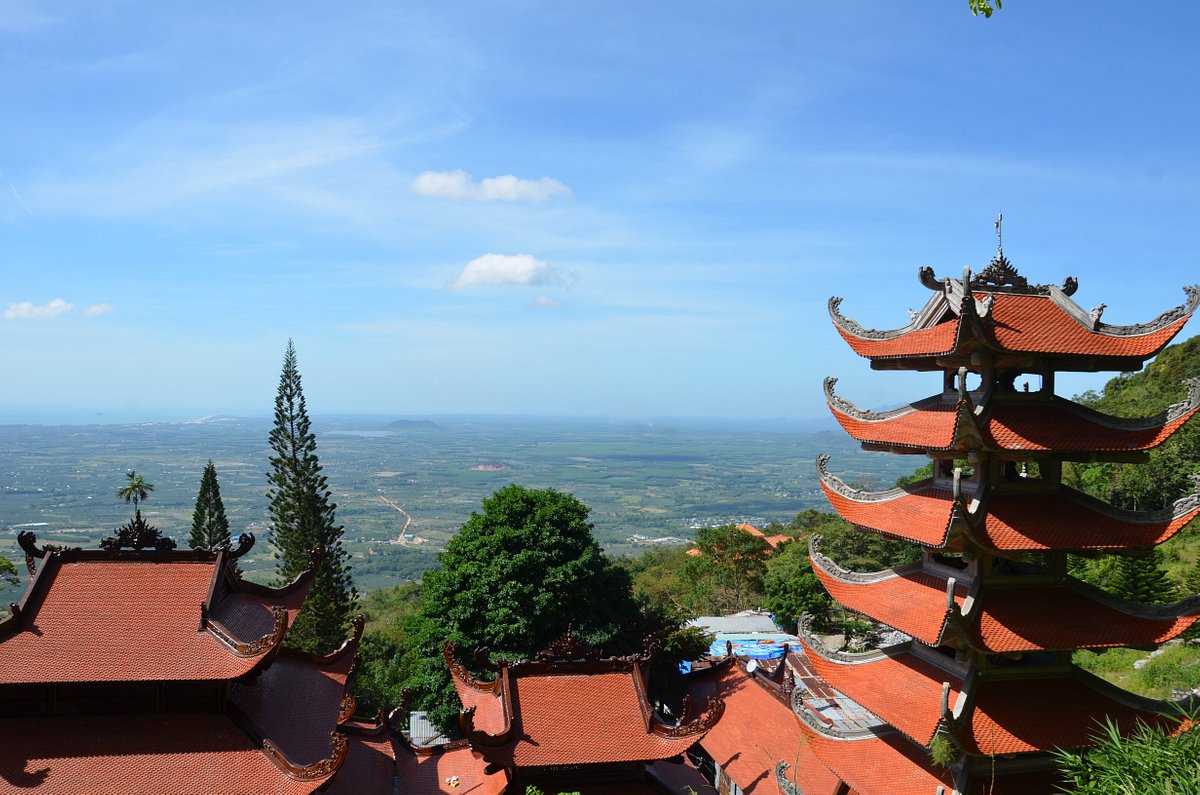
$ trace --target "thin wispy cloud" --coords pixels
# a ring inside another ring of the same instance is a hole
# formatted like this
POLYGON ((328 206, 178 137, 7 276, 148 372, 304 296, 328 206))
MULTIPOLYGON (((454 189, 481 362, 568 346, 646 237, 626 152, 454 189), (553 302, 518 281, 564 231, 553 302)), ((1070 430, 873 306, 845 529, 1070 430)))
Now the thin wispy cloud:
POLYGON ((412 192, 425 197, 459 200, 525 202, 540 204, 553 198, 571 198, 572 192, 566 185, 557 180, 547 177, 536 179, 522 179, 512 175, 485 178, 476 183, 466 171, 456 170, 447 172, 426 171, 418 175, 411 184, 412 192))
POLYGON ((527 254, 508 255, 489 253, 470 261, 459 275, 450 285, 452 289, 461 290, 473 287, 510 285, 523 286, 559 285, 563 280, 558 271, 548 263, 527 254))
POLYGON ((23 302, 17 303, 9 302, 3 314, 4 320, 43 320, 52 319, 71 311, 74 305, 60 298, 56 298, 46 304, 38 305, 31 302, 23 302))
POLYGON ((537 308, 548 309, 562 308, 561 302, 547 296, 543 295, 535 299, 532 305, 537 308))
POLYGON ((86 317, 93 317, 105 314, 110 312, 114 309, 113 304, 105 303, 96 304, 90 305, 83 310, 83 315, 86 317))

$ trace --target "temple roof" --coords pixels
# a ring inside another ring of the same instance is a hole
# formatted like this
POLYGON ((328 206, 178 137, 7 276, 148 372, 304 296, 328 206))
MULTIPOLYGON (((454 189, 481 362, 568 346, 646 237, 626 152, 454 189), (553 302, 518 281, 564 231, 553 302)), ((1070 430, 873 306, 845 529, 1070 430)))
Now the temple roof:
POLYGON ((1056 748, 1080 748, 1095 745, 1094 736, 1101 731, 1101 722, 1107 717, 1118 726, 1122 735, 1130 734, 1140 720, 1154 726, 1170 724, 1168 705, 1124 693, 1076 667, 1068 672, 1055 676, 986 679, 980 678, 969 697, 967 707, 957 721, 961 728, 956 734, 968 752, 982 755, 1020 753, 1056 748))
POLYGON ((194 551, 138 553, 68 550, 46 554, 14 616, 0 622, 0 683, 215 680, 236 678, 254 669, 281 640, 303 601, 313 576, 311 570, 283 589, 272 589, 239 580, 226 563, 225 553, 194 551))
POLYGON ((255 733, 264 737, 293 764, 307 765, 328 757, 330 753, 330 733, 353 714, 356 702, 349 692, 351 672, 357 661, 357 651, 363 628, 362 618, 354 621, 355 635, 327 657, 282 648, 273 663, 250 682, 237 685, 230 700, 254 726, 255 733))
MULTIPOLYGON (((820 553, 813 542, 810 553, 814 572, 837 602, 936 647, 952 636, 984 652, 999 653, 1114 647, 1151 647, 1181 634, 1200 617, 1200 596, 1169 605, 1147 606, 1122 600, 1071 578, 1053 583, 1004 582, 1003 578, 973 581, 969 587, 956 578, 952 608, 949 603, 950 578, 945 574, 927 570, 919 563, 871 573, 848 572, 820 553)), ((864 704, 874 711, 872 702, 864 704)))
POLYGON ((266 795, 304 795, 316 791, 336 770, 312 771, 312 778, 294 778, 275 764, 227 716, 207 714, 116 715, 0 718, 0 782, 14 789, 48 795, 88 792, 108 792, 126 795, 164 795, 202 792, 217 795, 243 795, 250 792, 266 795))
POLYGON ((505 767, 533 767, 662 760, 683 753, 719 720, 725 706, 719 700, 710 702, 699 716, 686 716, 677 727, 665 724, 656 716, 646 696, 644 667, 650 656, 600 659, 599 652, 581 644, 568 634, 531 660, 495 663, 495 679, 485 682, 470 675, 454 656, 454 645, 446 645, 446 658, 464 709, 461 716, 462 730, 474 749, 492 763, 505 767), (596 721, 594 704, 605 704, 604 721, 596 721))
POLYGON ((1149 322, 1130 326, 1109 325, 1100 320, 1104 307, 1088 312, 1068 297, 1074 290, 1073 279, 1063 287, 1026 284, 1001 254, 981 273, 973 277, 968 269, 962 280, 948 278, 938 281, 929 269, 921 269, 921 281, 936 292, 907 326, 887 331, 868 330, 840 313, 841 298, 830 298, 829 313, 840 334, 859 355, 871 359, 873 366, 942 370, 948 363, 966 363, 976 351, 990 352, 999 365, 1051 358, 1060 370, 1140 369, 1140 363, 1159 352, 1188 320, 1200 302, 1200 286, 1185 286, 1186 301, 1149 322))
MULTIPOLYGON (((864 614, 905 633, 930 646, 939 646, 947 619, 951 614, 948 578, 924 570, 920 562, 869 574, 846 571, 818 551, 819 536, 810 540, 810 557, 814 572, 834 600, 851 609, 864 614)), ((952 599, 954 605, 961 606, 968 595, 967 586, 955 582, 952 599)))
POLYGON ((1130 419, 1110 416, 1056 396, 1046 401, 991 401, 984 392, 973 396, 936 395, 899 408, 881 412, 863 410, 835 393, 836 378, 824 379, 828 407, 848 434, 869 449, 884 449, 896 452, 928 452, 949 451, 965 453, 973 449, 1003 452, 1051 452, 1063 458, 1107 452, 1145 452, 1163 443, 1200 409, 1200 379, 1186 380, 1187 398, 1152 417, 1130 419))
POLYGON ((820 734, 805 725, 806 745, 821 763, 849 786, 851 791, 865 795, 934 795, 940 785, 949 793, 953 788, 953 776, 948 768, 936 768, 931 761, 928 751, 897 732, 880 733, 851 738, 835 738, 820 734))
POLYGON ((922 746, 928 745, 939 726, 945 708, 943 697, 952 708, 963 688, 963 676, 949 660, 942 666, 914 653, 910 643, 862 654, 848 654, 827 650, 805 627, 802 639, 812 666, 828 684, 868 708, 876 715, 922 746), (944 683, 949 686, 943 696, 944 683))
POLYGON ((935 549, 961 550, 964 533, 982 548, 1003 552, 1036 551, 1048 549, 1087 550, 1118 549, 1148 549, 1167 540, 1200 514, 1200 490, 1175 502, 1170 508, 1157 511, 1131 511, 1115 508, 1064 485, 1053 493, 992 491, 982 503, 968 495, 956 498, 953 490, 931 479, 876 493, 855 489, 827 471, 828 456, 820 456, 817 465, 820 483, 830 504, 842 518, 862 529, 910 541, 935 549))
POLYGON ((835 511, 845 520, 863 529, 933 548, 946 548, 954 545, 951 535, 952 526, 956 519, 964 522, 970 508, 965 501, 955 498, 953 490, 937 484, 931 479, 881 492, 868 492, 851 487, 825 469, 828 456, 820 456, 817 464, 819 480, 826 497, 835 511))
POLYGON ((966 617, 973 645, 982 650, 999 653, 1086 648, 1093 649, 1113 647, 1152 648, 1181 634, 1200 618, 1200 596, 1171 605, 1151 607, 1121 600, 1069 577, 1066 583, 1051 586, 991 587, 980 592, 966 617))
POLYGON ((689 675, 686 684, 688 694, 695 703, 716 697, 723 699, 726 707, 723 717, 699 742, 703 748, 746 795, 775 795, 774 769, 781 759, 794 764, 787 774, 790 780, 798 784, 804 795, 834 795, 841 780, 818 762, 805 741, 805 736, 792 709, 763 686, 755 675, 736 664, 728 664, 711 673, 689 675))

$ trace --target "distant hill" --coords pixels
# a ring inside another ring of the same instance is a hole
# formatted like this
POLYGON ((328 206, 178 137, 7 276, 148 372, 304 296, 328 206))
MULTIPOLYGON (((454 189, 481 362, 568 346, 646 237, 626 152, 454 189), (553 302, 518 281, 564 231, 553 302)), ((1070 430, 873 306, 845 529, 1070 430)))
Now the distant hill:
POLYGON ((390 423, 385 426, 385 430, 395 431, 416 430, 442 430, 442 426, 430 420, 413 420, 401 419, 390 423))

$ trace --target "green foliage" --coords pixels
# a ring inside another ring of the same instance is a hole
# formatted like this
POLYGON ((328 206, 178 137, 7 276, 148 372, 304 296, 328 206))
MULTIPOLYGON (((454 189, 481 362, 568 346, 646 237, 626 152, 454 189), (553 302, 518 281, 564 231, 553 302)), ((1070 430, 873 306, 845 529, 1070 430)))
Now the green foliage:
POLYGON ((354 683, 354 693, 360 713, 370 715, 381 709, 390 710, 401 702, 405 682, 410 678, 409 662, 411 658, 405 655, 405 648, 388 633, 372 631, 364 633, 359 649, 360 656, 354 683))
POLYGON ((327 652, 338 646, 346 636, 349 619, 358 597, 351 580, 347 554, 341 543, 343 528, 335 522, 335 507, 316 453, 316 439, 311 430, 293 343, 289 339, 275 402, 275 424, 269 436, 272 472, 268 474, 270 485, 268 493, 271 536, 276 548, 276 575, 281 582, 290 581, 310 565, 310 553, 317 551, 321 556, 317 573, 304 605, 288 635, 289 645, 313 652, 327 652))
MULTIPOLYGON (((1190 476, 1200 473, 1200 425, 1193 418, 1164 443, 1150 452, 1149 461, 1144 464, 1069 464, 1064 467, 1064 482, 1091 495, 1110 502, 1118 507, 1139 510, 1153 510, 1165 507, 1194 488, 1190 476)), ((1142 372, 1122 374, 1110 380, 1100 394, 1089 392, 1076 396, 1075 401, 1101 412, 1122 417, 1149 417, 1186 398, 1185 379, 1200 377, 1200 335, 1165 349, 1142 372)))
POLYGON ((767 570, 766 561, 771 549, 763 538, 744 532, 731 524, 718 527, 701 528, 696 535, 695 546, 701 554, 687 559, 682 574, 689 581, 703 584, 713 590, 715 598, 709 609, 716 615, 739 611, 756 605, 762 598, 764 578, 767 570))
POLYGON ((1060 791, 1080 795, 1196 795, 1200 792, 1200 729, 1195 725, 1196 715, 1190 715, 1180 731, 1169 733, 1142 723, 1130 736, 1124 736, 1111 720, 1106 719, 1095 736, 1098 745, 1083 752, 1060 750, 1053 752, 1067 783, 1060 791))
POLYGON ((634 593, 650 608, 662 614, 673 614, 682 619, 690 619, 706 612, 716 594, 706 581, 700 583, 688 580, 684 575, 684 569, 689 559, 686 549, 681 547, 654 548, 639 556, 623 556, 615 562, 630 575, 634 593))
POLYGON ((958 760, 961 755, 960 749, 943 733, 938 733, 933 736, 928 747, 929 754, 934 764, 940 767, 948 767, 958 760))
POLYGON ((211 549, 229 540, 231 534, 221 495, 215 467, 211 458, 204 469, 193 515, 193 523, 188 545, 192 548, 202 547, 211 549))
POLYGON ((126 474, 126 485, 116 491, 116 495, 128 503, 133 502, 136 514, 139 502, 147 499, 150 492, 154 491, 154 485, 146 482, 142 476, 131 470, 126 474))
POLYGON ((1151 605, 1162 605, 1172 603, 1178 599, 1178 589, 1168 578, 1162 563, 1162 552, 1155 548, 1147 555, 1138 557, 1130 556, 1116 556, 1115 573, 1111 588, 1115 594, 1125 599, 1151 605))
POLYGON ((802 540, 781 544, 767 562, 767 574, 764 581, 764 607, 775 616, 776 623, 793 628, 804 613, 812 614, 821 624, 828 620, 832 600, 813 572, 806 545, 802 540))
POLYGON ((17 569, 12 561, 3 556, 0 556, 0 582, 10 585, 15 586, 19 584, 20 580, 17 569))
POLYGON ((1191 690, 1200 686, 1200 648, 1191 644, 1170 644, 1152 654, 1144 651, 1117 648, 1098 651, 1079 650, 1073 653, 1073 662, 1081 668, 1137 695, 1160 699, 1172 699, 1172 690, 1191 690), (1142 668, 1134 668, 1134 663, 1145 660, 1142 668))
POLYGON ((485 648, 495 655, 511 658, 530 657, 567 632, 613 655, 636 652, 653 626, 632 595, 629 573, 606 557, 593 537, 588 508, 570 494, 508 485, 483 501, 482 512, 473 514, 439 556, 440 569, 428 572, 423 581, 424 598, 420 616, 407 629, 413 659, 410 676, 418 704, 443 726, 452 724, 458 709, 442 654, 442 644, 454 640, 468 656, 475 648, 485 648))
POLYGON ((990 18, 995 11, 1002 9, 1002 0, 994 0, 994 9, 992 3, 988 0, 969 0, 969 6, 971 11, 974 16, 978 16, 982 14, 985 18, 990 18))

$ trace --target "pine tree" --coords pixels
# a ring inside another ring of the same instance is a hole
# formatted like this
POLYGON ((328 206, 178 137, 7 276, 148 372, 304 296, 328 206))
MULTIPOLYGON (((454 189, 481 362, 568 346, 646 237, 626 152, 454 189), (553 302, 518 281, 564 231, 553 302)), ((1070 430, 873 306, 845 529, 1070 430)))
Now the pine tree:
POLYGON ((335 507, 316 453, 316 439, 311 430, 293 343, 289 339, 275 402, 275 425, 268 438, 272 451, 268 493, 271 537, 276 549, 276 573, 280 582, 288 582, 310 565, 310 553, 316 550, 321 556, 318 571, 305 603, 288 635, 288 645, 319 653, 331 651, 346 638, 349 619, 358 597, 352 583, 347 554, 341 543, 343 528, 335 522, 335 507))
POLYGON ((1162 563, 1161 551, 1154 549, 1150 554, 1139 557, 1118 555, 1114 588, 1117 595, 1128 600, 1150 605, 1159 605, 1168 604, 1178 599, 1178 591, 1174 583, 1170 580, 1162 563))
POLYGON ((220 492, 215 466, 210 458, 203 472, 193 516, 193 524, 188 544, 192 548, 202 547, 211 549, 229 540, 231 535, 229 526, 220 492))

